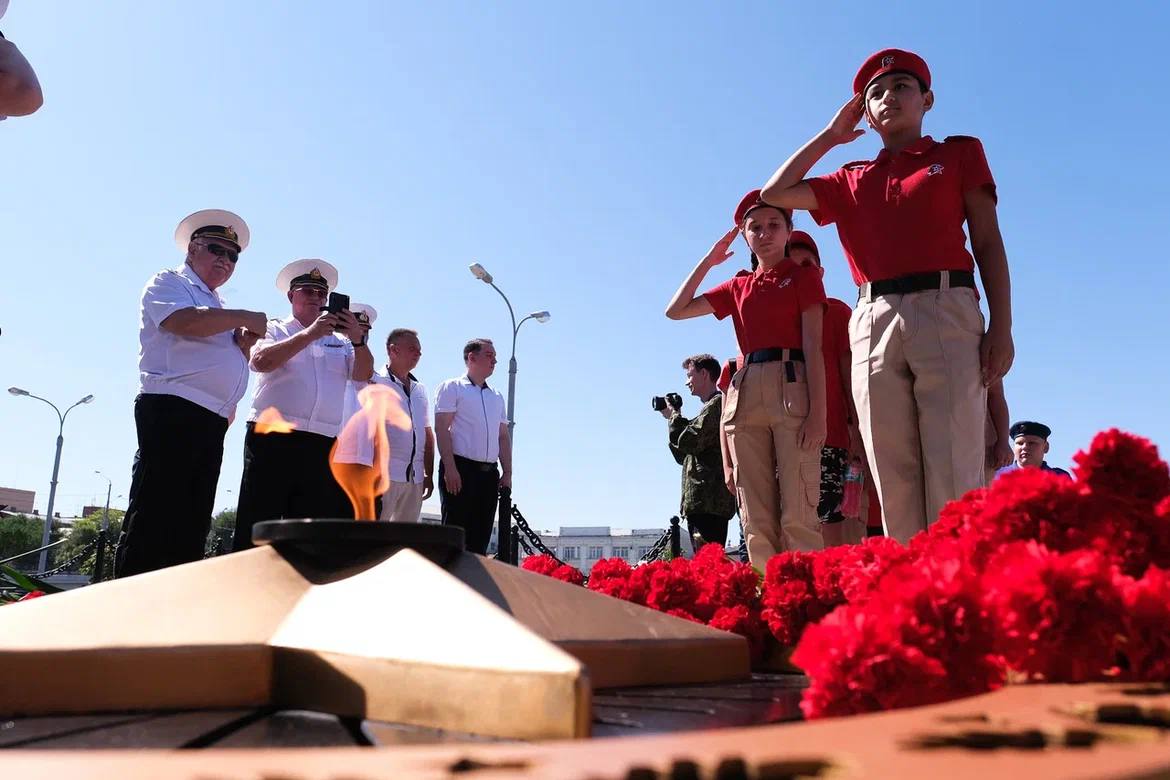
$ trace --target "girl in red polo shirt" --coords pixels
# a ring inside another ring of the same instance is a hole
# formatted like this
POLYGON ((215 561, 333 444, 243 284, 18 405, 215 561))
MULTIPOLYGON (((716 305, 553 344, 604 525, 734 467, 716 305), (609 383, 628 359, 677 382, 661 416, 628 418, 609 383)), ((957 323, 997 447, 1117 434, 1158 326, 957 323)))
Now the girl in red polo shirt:
POLYGON ((764 188, 762 198, 778 207, 807 209, 819 224, 835 223, 860 294, 849 328, 852 359, 852 386, 863 442, 880 497, 887 534, 903 542, 934 521, 943 505, 984 483, 986 388, 1007 373, 1013 359, 1009 272, 997 220, 995 185, 979 140, 955 135, 940 143, 922 134, 922 121, 934 102, 927 63, 911 52, 888 48, 868 58, 854 77, 854 94, 829 125, 784 163, 764 188), (851 142, 865 133, 856 126, 864 117, 885 145, 874 160, 849 163, 831 174, 804 180, 811 167, 835 146, 851 142), (988 301, 990 324, 985 328, 973 279, 977 263, 988 301), (974 258, 967 250, 964 223, 969 230, 974 258))
POLYGON ((676 320, 712 314, 721 319, 731 315, 743 360, 733 376, 724 404, 723 419, 751 564, 762 569, 770 557, 780 551, 820 549, 823 545, 817 514, 820 492, 821 449, 825 436, 825 372, 820 340, 826 296, 818 271, 798 265, 786 256, 792 213, 762 203, 757 189, 746 196, 734 213, 735 225, 695 267, 671 300, 665 315, 676 320), (701 295, 695 293, 709 271, 733 255, 729 247, 741 230, 759 265, 753 271, 743 271, 701 295))

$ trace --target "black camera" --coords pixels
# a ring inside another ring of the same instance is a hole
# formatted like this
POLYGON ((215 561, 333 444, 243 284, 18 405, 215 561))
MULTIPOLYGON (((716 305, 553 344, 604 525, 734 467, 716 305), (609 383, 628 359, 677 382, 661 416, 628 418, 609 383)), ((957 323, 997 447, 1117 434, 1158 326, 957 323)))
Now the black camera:
POLYGON ((681 396, 677 393, 667 393, 664 397, 660 396, 654 396, 651 401, 653 410, 660 412, 664 410, 669 406, 676 410, 681 410, 683 401, 681 396))

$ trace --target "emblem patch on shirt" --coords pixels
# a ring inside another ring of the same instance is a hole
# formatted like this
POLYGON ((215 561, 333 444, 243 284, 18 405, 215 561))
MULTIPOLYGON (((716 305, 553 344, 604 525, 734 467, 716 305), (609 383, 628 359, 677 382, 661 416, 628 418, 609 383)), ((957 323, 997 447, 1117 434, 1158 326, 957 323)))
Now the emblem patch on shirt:
POLYGON ((792 281, 791 277, 783 279, 779 284, 778 287, 783 288, 789 285, 792 281))
POLYGON ((882 65, 882 68, 888 68, 892 66, 894 62, 894 55, 887 55, 883 57, 881 65, 882 65))
POLYGON ((942 173, 944 169, 944 165, 937 163, 930 165, 927 171, 927 175, 931 176, 942 173))

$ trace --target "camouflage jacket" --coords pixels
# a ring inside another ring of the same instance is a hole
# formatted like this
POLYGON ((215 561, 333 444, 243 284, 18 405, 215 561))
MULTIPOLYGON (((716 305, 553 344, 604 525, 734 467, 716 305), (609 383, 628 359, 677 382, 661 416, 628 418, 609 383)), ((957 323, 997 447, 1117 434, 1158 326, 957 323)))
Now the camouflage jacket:
POLYGON ((676 414, 669 422, 669 447, 675 459, 682 467, 682 491, 681 512, 684 517, 693 514, 708 514, 730 519, 736 512, 736 500, 725 485, 719 439, 722 411, 722 394, 716 393, 703 407, 693 421, 676 414))

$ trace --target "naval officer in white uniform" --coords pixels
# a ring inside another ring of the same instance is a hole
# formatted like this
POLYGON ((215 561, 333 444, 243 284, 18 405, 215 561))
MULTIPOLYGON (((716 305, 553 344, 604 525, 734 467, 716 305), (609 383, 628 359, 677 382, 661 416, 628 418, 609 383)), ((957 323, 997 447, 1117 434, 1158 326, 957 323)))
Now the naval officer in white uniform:
POLYGON ((129 503, 115 559, 115 575, 121 577, 197 560, 203 556, 221 464, 225 432, 248 383, 248 351, 268 327, 265 313, 225 308, 217 290, 233 275, 240 253, 249 246, 249 230, 243 219, 229 211, 203 210, 186 217, 174 232, 177 246, 187 254, 181 266, 155 274, 142 293, 140 317, 140 391, 133 405, 139 446, 133 464, 129 503))
POLYGON ((245 437, 244 458, 233 550, 252 547, 251 533, 254 523, 277 518, 353 518, 353 506, 333 477, 329 462, 330 452, 343 423, 349 380, 364 384, 373 373, 373 356, 366 342, 367 329, 348 308, 333 314, 325 310, 329 292, 336 289, 338 273, 332 264, 315 258, 291 262, 278 274, 276 286, 291 302, 291 316, 269 322, 265 337, 253 348, 250 366, 259 376, 245 437), (296 428, 290 433, 257 433, 256 420, 271 407, 296 428))

